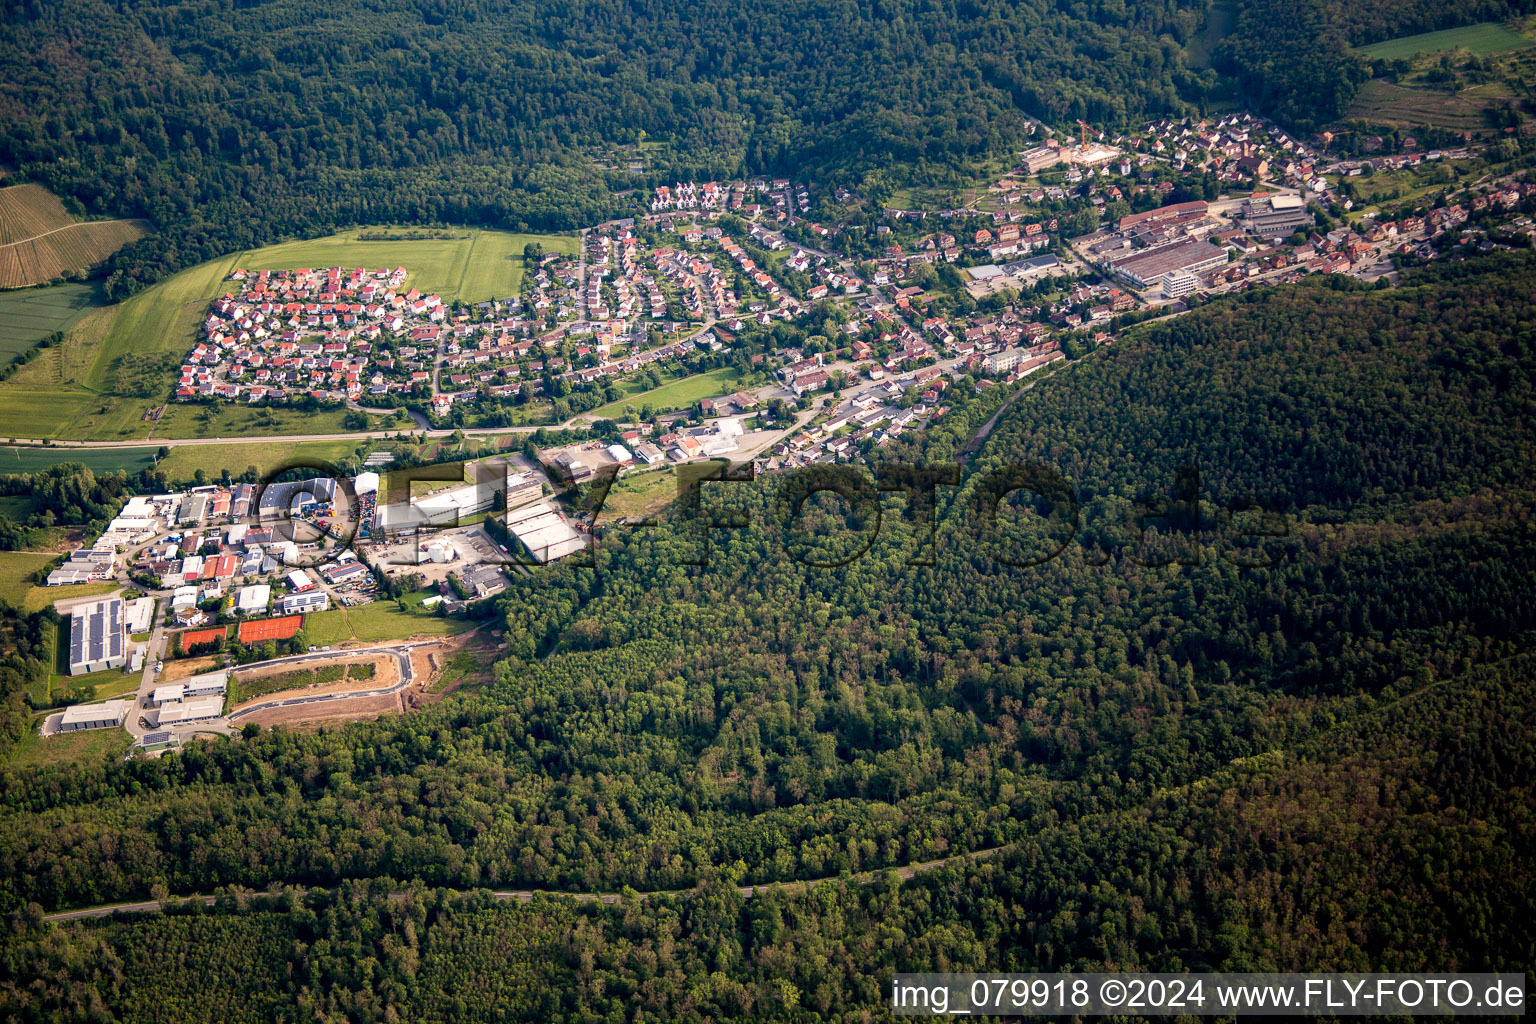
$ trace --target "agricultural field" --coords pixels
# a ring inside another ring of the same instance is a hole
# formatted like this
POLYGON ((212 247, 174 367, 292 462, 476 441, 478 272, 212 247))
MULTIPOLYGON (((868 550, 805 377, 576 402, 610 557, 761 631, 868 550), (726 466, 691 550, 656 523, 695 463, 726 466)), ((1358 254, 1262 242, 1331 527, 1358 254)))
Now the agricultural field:
POLYGON ((1416 127, 1428 126, 1460 131, 1483 132, 1489 127, 1483 113, 1489 102, 1480 95, 1466 95, 1409 87, 1380 80, 1371 80, 1362 85, 1345 115, 1345 121, 1359 120, 1387 126, 1416 127))
POLYGON ((355 453, 358 446, 354 441, 338 440, 334 441, 255 443, 230 442, 223 444, 175 445, 159 466, 173 482, 192 481, 197 470, 202 469, 211 480, 218 480, 222 470, 226 468, 238 476, 250 466, 255 466, 258 474, 265 474, 284 462, 303 458, 331 463, 355 453))
POLYGON ((331 646, 353 642, 374 643, 418 636, 440 636, 457 634, 473 627, 474 623, 461 619, 403 612, 394 601, 379 601, 352 608, 337 607, 307 615, 303 632, 310 645, 331 646))
POLYGON ((315 414, 224 405, 204 416, 202 409, 171 402, 159 420, 145 420, 146 413, 164 404, 177 367, 192 345, 210 302, 227 289, 226 280, 235 267, 274 269, 314 266, 406 266, 411 286, 440 293, 444 299, 473 301, 515 293, 520 283, 522 248, 536 240, 548 251, 575 252, 579 241, 575 236, 529 235, 477 230, 457 230, 453 239, 358 241, 359 230, 312 240, 283 243, 217 259, 183 271, 117 305, 89 310, 74 324, 63 343, 47 350, 0 385, 0 437, 111 440, 190 437, 237 437, 254 433, 344 432, 341 409, 315 414))
POLYGON ((8 446, 0 448, 0 474, 35 472, 64 462, 80 462, 96 472, 111 472, 121 469, 133 473, 153 465, 157 447, 95 448, 8 446))
POLYGON ((623 398, 585 414, 596 418, 613 419, 625 416, 625 407, 629 406, 638 412, 642 406, 649 405, 656 412, 685 408, 702 399, 732 393, 740 388, 741 375, 734 367, 722 367, 711 371, 682 378, 654 389, 623 398))
POLYGON ((76 222, 56 196, 40 185, 25 184, 0 189, 0 288, 27 288, 95 267, 118 249, 148 233, 149 223, 141 220, 115 220, 76 222))
POLYGON ((0 245, 10 245, 75 223, 74 219, 64 207, 60 199, 48 189, 38 184, 21 184, 0 189, 0 245))
POLYGON ((0 367, 8 364, 18 355, 32 348, 38 341, 55 332, 69 329, 90 309, 100 305, 99 288, 93 283, 68 283, 45 287, 40 287, 0 293, 0 367))
POLYGON ((1396 38, 1356 48, 1356 52, 1372 59, 1396 60, 1410 58, 1420 54, 1435 53, 1463 49, 1480 56, 1503 53, 1535 45, 1536 41, 1513 28, 1497 22, 1487 22, 1478 24, 1396 38))

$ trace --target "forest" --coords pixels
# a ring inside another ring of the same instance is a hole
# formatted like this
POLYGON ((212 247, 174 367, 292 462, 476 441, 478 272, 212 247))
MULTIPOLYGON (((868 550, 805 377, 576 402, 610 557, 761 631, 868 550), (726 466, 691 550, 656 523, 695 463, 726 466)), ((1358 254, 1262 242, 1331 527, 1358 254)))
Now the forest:
MULTIPOLYGON (((879 452, 874 466, 955 464, 959 484, 938 487, 935 557, 921 565, 927 529, 900 491, 880 496, 880 534, 863 558, 817 569, 771 528, 789 475, 703 486, 693 515, 606 531, 595 569, 563 565, 520 579, 500 599, 510 650, 493 683, 414 714, 316 732, 269 731, 238 741, 190 744, 177 757, 8 770, 0 780, 0 889, 13 925, 0 953, 0 1012, 13 1019, 299 1020, 597 1019, 636 1006, 657 1020, 817 1014, 869 1020, 887 969, 1223 968, 1526 969, 1533 960, 1531 643, 1536 631, 1536 538, 1529 529, 1536 434, 1536 259, 1510 253, 1412 271, 1399 288, 1380 291, 1332 278, 1220 300, 1177 320, 1147 325, 1065 367, 1014 401, 974 455, 964 443, 996 408, 973 402, 935 432, 879 452), (52 925, 43 912, 105 901, 224 891, 212 911, 52 925), (1026 463, 1052 470, 1073 500, 1038 482, 1004 496, 985 482, 1026 463), (490 901, 479 888, 548 890, 529 906, 490 901), (898 882, 890 869, 948 857, 943 869, 898 882), (572 902, 557 893, 625 893, 616 907, 572 902), (711 530, 708 565, 699 558, 699 521, 748 524, 711 530), (737 886, 777 883, 783 891, 746 899, 737 886)), ((822 493, 806 503, 796 526, 811 549, 839 544, 873 514, 822 493)))

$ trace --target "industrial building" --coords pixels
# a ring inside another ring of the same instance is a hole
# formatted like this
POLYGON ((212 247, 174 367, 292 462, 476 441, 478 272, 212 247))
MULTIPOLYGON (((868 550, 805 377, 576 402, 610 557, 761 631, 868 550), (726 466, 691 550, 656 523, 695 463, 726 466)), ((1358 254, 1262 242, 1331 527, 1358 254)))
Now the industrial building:
POLYGON ((264 517, 291 511, 295 504, 322 504, 333 500, 337 482, 327 476, 301 481, 278 482, 267 485, 261 492, 257 510, 264 517))
POLYGON ((507 580, 496 567, 489 565, 474 565, 465 567, 456 573, 471 599, 478 599, 493 595, 506 588, 507 580))
POLYGON ((271 588, 268 584, 254 584, 242 588, 237 592, 236 605, 237 612, 248 615, 257 614, 265 611, 270 600, 271 588))
POLYGON ((1285 194, 1252 197, 1243 204, 1243 227, 1256 237, 1267 239, 1289 235, 1298 230, 1304 230, 1313 226, 1313 219, 1300 195, 1285 194))
POLYGON ((498 494, 504 496, 503 507, 512 508, 543 496, 543 481, 531 474, 511 471, 504 461, 492 460, 471 465, 476 481, 418 497, 379 504, 377 510, 378 527, 383 532, 398 536, 426 527, 452 526, 464 518, 490 511, 496 507, 498 494))
POLYGON ((1195 291, 1198 283, 1197 275, 1186 272, 1178 272, 1165 275, 1162 279, 1162 290, 1165 297, 1170 298, 1175 298, 1190 294, 1195 291))
POLYGON ((219 717, 223 712, 224 698, 220 696, 209 696, 169 703, 159 707, 155 713, 155 723, 157 727, 164 727, 168 725, 209 719, 219 717))
POLYGON ((128 644, 123 601, 114 597, 84 603, 71 610, 71 638, 69 674, 73 676, 125 667, 129 661, 128 644))
POLYGON ((65 709, 61 714, 59 728, 59 732, 69 732, 93 729, 122 727, 127 716, 133 707, 134 701, 126 699, 116 699, 95 704, 75 705, 65 709))
POLYGON ((304 613, 323 610, 329 607, 329 595, 322 591, 290 594, 281 598, 278 603, 279 613, 284 615, 296 613, 304 613))
POLYGON ((548 563, 582 550, 586 542, 548 503, 540 502, 509 514, 506 521, 507 527, 539 562, 548 563))
POLYGON ((1135 287, 1144 288, 1166 275, 1175 273, 1198 274, 1229 262, 1228 252, 1203 239, 1191 239, 1144 250, 1110 260, 1107 270, 1135 287))

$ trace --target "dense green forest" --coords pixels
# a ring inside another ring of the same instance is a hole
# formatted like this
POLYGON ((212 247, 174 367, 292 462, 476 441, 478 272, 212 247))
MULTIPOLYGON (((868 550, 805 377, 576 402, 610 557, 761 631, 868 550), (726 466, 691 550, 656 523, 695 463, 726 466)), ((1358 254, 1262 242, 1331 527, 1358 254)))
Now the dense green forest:
MULTIPOLYGON (((939 487, 934 565, 917 564, 928 534, 899 493, 884 495, 878 536, 865 556, 828 570, 805 564, 848 540, 841 498, 813 497, 791 527, 780 494, 794 475, 710 485, 656 527, 609 529, 595 570, 562 565, 519 580, 502 599, 512 653, 490 685, 415 714, 315 733, 267 732, 158 759, 8 771, 0 784, 0 891, 14 915, 0 1004, 18 1020, 89 1009, 120 1019, 515 1019, 608 1014, 636 1004, 659 1019, 870 1008, 887 969, 1125 967, 1529 968, 1532 951, 1531 641, 1536 635, 1536 553, 1529 468, 1536 450, 1536 260, 1508 255, 1423 269, 1386 292, 1331 279, 1219 301, 1066 366, 1012 403, 954 487, 939 487), (419 887, 411 902, 282 896, 285 907, 58 926, 38 923, 45 909, 230 886, 343 886, 371 878, 419 887), (456 902, 431 887, 617 892, 626 886, 661 895, 616 906, 456 902), (1012 465, 1033 462, 1067 481, 1063 493, 1042 474, 986 515, 1012 465), (971 851, 997 852, 898 884, 884 870, 971 851), (812 892, 744 900, 734 885, 823 880, 812 892)), ((880 452, 880 464, 951 462, 994 405, 975 401, 930 435, 880 452)))
POLYGON ((1214 69, 1191 66, 1184 48, 1205 26, 1211 1, 917 0, 806 0, 757 4, 607 0, 574 6, 544 0, 360 2, 320 10, 301 0, 6 1, 0 63, 0 164, 47 184, 87 213, 147 217, 159 230, 116 254, 107 265, 107 295, 116 300, 182 266, 286 237, 319 235, 352 224, 453 222, 556 229, 584 226, 622 209, 613 191, 676 178, 780 174, 822 182, 956 184, 978 160, 1025 145, 1031 117, 1059 126, 1080 118, 1111 128, 1228 103, 1236 80, 1258 107, 1304 129, 1338 116, 1362 73, 1347 44, 1529 8, 1527 0, 1403 4, 1244 0, 1214 69), (626 170, 645 142, 643 172, 626 170))

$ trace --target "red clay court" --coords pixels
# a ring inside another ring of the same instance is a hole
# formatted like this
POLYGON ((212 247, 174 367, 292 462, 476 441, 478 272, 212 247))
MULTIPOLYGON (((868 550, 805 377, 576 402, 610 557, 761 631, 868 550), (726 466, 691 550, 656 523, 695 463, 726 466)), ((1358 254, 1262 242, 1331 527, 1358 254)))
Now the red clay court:
POLYGON ((239 625, 238 635, 240 643, 263 642, 268 640, 289 639, 297 633, 303 621, 303 615, 292 615, 283 617, 244 622, 239 625))
POLYGON ((180 651, 185 652, 195 645, 212 642, 225 635, 225 627, 219 627, 186 631, 180 634, 180 651))

